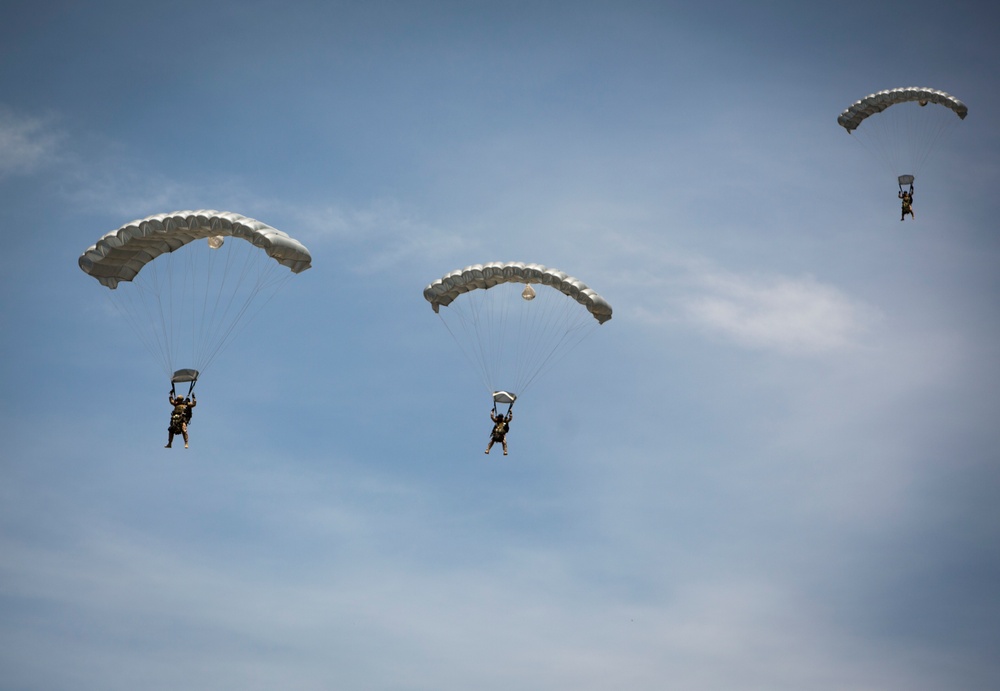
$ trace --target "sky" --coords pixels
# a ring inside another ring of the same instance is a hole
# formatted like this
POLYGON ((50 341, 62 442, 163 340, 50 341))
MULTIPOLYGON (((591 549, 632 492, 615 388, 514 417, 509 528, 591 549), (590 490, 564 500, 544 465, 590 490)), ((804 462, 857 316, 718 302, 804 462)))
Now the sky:
POLYGON ((1000 688, 1000 424, 1000 240, 992 213, 999 176, 999 11, 979 2, 573 2, 10 2, 0 7, 0 221, 6 245, 0 335, 0 689, 144 689, 597 690, 983 690, 1000 688), (290 278, 201 378, 189 449, 163 449, 170 409, 163 369, 108 306, 106 289, 78 269, 77 257, 100 237, 134 219, 184 209, 220 209, 259 219, 308 246, 314 267, 290 278), (578 276, 613 305, 614 314, 517 401, 507 455, 485 454, 490 396, 421 291, 450 270, 485 261, 535 261, 578 276), (872 91, 910 85, 943 89, 969 105, 917 176, 913 219, 900 223, 896 179, 835 122, 840 111, 872 91))

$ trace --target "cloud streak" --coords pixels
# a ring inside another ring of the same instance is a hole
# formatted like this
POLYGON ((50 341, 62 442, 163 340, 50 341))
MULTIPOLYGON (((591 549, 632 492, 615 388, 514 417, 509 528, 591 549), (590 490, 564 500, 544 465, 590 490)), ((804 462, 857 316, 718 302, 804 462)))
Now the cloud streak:
POLYGON ((429 259, 440 261, 452 255, 473 252, 474 243, 460 234, 436 227, 406 210, 396 199, 382 198, 363 206, 320 206, 304 205, 282 208, 302 231, 304 239, 321 244, 336 242, 340 252, 352 258, 354 270, 360 273, 376 272, 387 268, 429 259))
POLYGON ((809 275, 799 276, 754 271, 742 272, 720 267, 703 258, 656 254, 633 260, 633 277, 625 287, 631 294, 625 302, 633 304, 633 317, 649 326, 686 326, 713 338, 747 349, 777 352, 785 355, 813 356, 861 347, 865 336, 881 317, 877 309, 851 297, 841 289, 809 275))
POLYGON ((42 117, 20 115, 9 109, 0 106, 0 179, 20 175, 29 175, 50 165, 58 159, 58 149, 65 135, 53 127, 50 119, 42 117))
POLYGON ((738 274, 722 271, 694 277, 693 293, 678 298, 677 302, 686 319, 708 333, 730 340, 743 347, 777 351, 788 354, 816 354, 847 349, 857 345, 860 337, 875 318, 874 310, 852 300, 840 290, 808 276, 797 278, 777 275, 738 274))

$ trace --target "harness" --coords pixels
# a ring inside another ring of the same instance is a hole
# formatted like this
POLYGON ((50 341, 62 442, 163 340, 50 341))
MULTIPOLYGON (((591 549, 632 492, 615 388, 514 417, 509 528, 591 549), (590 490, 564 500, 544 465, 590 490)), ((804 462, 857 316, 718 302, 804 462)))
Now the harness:
POLYGON ((192 413, 191 406, 183 404, 176 404, 171 412, 170 427, 170 431, 179 434, 183 432, 185 424, 190 421, 192 413))

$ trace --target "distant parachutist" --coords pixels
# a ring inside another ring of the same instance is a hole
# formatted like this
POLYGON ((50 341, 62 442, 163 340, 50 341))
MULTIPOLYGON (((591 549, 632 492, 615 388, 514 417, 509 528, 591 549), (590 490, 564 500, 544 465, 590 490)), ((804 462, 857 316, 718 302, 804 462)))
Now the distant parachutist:
POLYGON ((509 424, 512 419, 512 406, 508 410, 506 415, 496 412, 496 406, 489 414, 494 425, 492 429, 489 443, 485 451, 488 455, 495 442, 501 442, 503 449, 503 454, 508 456, 508 447, 506 439, 506 435, 509 431, 509 424))
POLYGON ((901 201, 901 221, 904 221, 907 214, 911 215, 911 219, 915 219, 915 218, 912 206, 913 196, 913 183, 911 182, 908 190, 899 189, 898 197, 901 201))
POLYGON ((175 396, 173 389, 169 394, 168 399, 173 408, 171 415, 170 424, 168 428, 168 443, 164 448, 172 448, 172 442, 175 435, 179 434, 183 436, 184 442, 184 448, 189 448, 188 424, 192 418, 193 409, 196 405, 195 395, 192 391, 189 398, 184 398, 179 395, 175 396))

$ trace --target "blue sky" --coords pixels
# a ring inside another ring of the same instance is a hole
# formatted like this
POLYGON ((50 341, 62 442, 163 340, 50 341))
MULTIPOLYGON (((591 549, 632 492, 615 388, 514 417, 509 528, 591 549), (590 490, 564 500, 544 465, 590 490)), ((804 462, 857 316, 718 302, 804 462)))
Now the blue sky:
POLYGON ((0 209, 8 260, 2 275, 0 513, 0 689, 694 689, 993 689, 1000 685, 1000 553, 999 245, 992 213, 998 178, 998 14, 979 3, 674 3, 632 2, 12 3, 0 10, 0 209), (313 269, 294 277, 202 378, 190 449, 162 449, 169 411, 162 371, 77 266, 77 256, 103 234, 149 214, 207 207, 253 216, 300 239, 313 252, 313 269), (493 260, 547 263, 582 278, 614 306, 615 314, 518 401, 508 456, 484 456, 489 398, 421 293, 427 283, 459 266, 493 260), (918 176, 915 220, 899 223, 895 181, 835 123, 840 110, 874 90, 912 85, 945 89, 970 107, 918 176))

